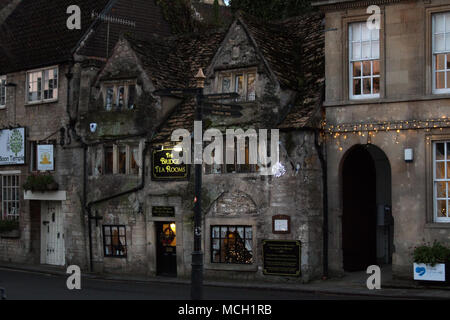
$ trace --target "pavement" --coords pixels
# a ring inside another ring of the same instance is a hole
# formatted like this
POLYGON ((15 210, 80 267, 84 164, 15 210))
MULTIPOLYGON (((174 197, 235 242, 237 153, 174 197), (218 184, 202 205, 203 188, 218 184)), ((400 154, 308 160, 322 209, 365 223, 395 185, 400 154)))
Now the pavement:
MULTIPOLYGON (((342 277, 313 281, 308 284, 253 281, 249 282, 226 280, 228 281, 219 281, 205 280, 204 285, 210 287, 233 288, 274 291, 275 290, 290 292, 330 295, 337 296, 342 295, 348 297, 363 297, 379 299, 407 299, 430 300, 450 300, 450 287, 430 287, 421 286, 412 281, 400 280, 392 279, 392 274, 390 268, 382 268, 381 290, 369 290, 366 285, 368 276, 365 272, 347 273, 342 277)), ((150 277, 131 275, 85 273, 81 274, 83 279, 111 281, 116 282, 123 282, 183 285, 189 285, 190 281, 186 279, 161 277, 150 277)), ((67 277, 65 268, 43 265, 28 265, 0 262, 0 269, 30 272, 34 273, 67 277)))

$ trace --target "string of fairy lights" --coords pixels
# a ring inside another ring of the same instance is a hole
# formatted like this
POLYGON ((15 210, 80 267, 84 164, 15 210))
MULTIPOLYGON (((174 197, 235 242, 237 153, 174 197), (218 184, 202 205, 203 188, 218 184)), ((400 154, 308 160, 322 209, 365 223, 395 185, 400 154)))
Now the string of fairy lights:
MULTIPOLYGON (((325 135, 336 140, 336 144, 339 150, 342 151, 341 140, 342 139, 346 140, 350 135, 356 135, 367 138, 367 143, 370 144, 376 135, 381 132, 394 132, 398 134, 393 135, 394 143, 399 144, 400 133, 405 130, 424 130, 429 133, 432 130, 438 130, 442 131, 445 128, 450 128, 450 118, 443 116, 441 118, 421 120, 399 120, 358 123, 329 124, 325 122, 322 123, 325 135)), ((430 142, 430 137, 426 137, 428 145, 430 142)))

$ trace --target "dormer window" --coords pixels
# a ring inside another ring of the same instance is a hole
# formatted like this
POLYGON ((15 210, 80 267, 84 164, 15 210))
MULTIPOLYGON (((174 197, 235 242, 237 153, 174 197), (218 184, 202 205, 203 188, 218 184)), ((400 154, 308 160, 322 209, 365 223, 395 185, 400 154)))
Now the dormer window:
POLYGON ((219 83, 217 90, 218 92, 223 93, 236 92, 240 94, 239 101, 256 101, 256 70, 236 70, 234 71, 226 71, 220 72, 218 77, 219 83))
POLYGON ((135 83, 131 81, 126 82, 104 83, 102 91, 103 91, 104 101, 105 110, 110 111, 133 110, 135 107, 136 87, 135 83))

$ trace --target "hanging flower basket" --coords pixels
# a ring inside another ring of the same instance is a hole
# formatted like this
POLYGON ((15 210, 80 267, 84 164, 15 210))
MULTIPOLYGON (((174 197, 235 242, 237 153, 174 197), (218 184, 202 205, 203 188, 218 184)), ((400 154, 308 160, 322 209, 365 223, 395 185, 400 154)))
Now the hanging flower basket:
POLYGON ((26 181, 23 186, 23 189, 26 191, 40 192, 53 191, 57 191, 59 187, 58 183, 56 183, 53 176, 48 174, 33 174, 29 176, 28 176, 26 181))

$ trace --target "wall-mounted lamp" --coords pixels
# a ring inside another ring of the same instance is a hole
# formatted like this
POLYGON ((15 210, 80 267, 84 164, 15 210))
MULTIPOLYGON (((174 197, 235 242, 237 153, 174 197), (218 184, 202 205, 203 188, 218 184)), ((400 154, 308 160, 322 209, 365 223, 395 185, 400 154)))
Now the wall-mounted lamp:
POLYGON ((413 149, 411 148, 406 148, 404 151, 404 158, 405 162, 412 162, 414 159, 413 149))
POLYGON ((91 133, 95 133, 97 129, 97 125, 98 127, 97 123, 90 123, 90 129, 91 133))

